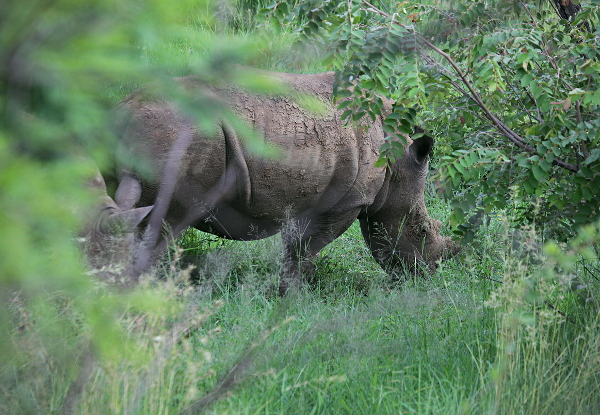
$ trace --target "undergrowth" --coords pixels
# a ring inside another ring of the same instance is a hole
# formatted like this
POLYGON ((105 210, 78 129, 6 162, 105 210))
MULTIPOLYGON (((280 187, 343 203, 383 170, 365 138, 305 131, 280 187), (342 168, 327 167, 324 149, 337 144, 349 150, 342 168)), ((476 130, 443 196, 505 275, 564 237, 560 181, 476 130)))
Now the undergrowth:
MULTIPOLYGON (((122 294, 99 282, 89 295, 102 297, 109 314, 118 317, 120 327, 112 340, 124 343, 122 355, 103 355, 101 345, 88 343, 88 323, 82 319, 76 304, 54 292, 50 300, 30 305, 15 292, 10 298, 12 312, 9 322, 12 342, 19 345, 19 354, 1 367, 0 413, 78 413, 218 413, 382 413, 515 414, 594 413, 600 406, 600 323, 598 315, 598 228, 591 228, 569 246, 536 246, 527 231, 519 247, 501 215, 490 220, 483 238, 456 258, 442 263, 435 275, 410 279, 401 286, 392 282, 369 255, 356 224, 324 250, 316 262, 316 279, 295 296, 281 298, 275 294, 282 257, 279 237, 251 242, 224 241, 190 230, 167 261, 130 294, 122 294)), ((448 210, 441 200, 429 199, 430 214, 441 219, 448 210)))

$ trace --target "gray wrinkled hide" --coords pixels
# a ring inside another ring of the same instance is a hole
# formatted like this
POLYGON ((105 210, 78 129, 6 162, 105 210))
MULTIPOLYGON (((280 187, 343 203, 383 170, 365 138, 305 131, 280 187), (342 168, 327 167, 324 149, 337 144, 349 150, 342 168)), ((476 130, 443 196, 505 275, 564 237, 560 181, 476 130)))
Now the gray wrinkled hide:
POLYGON ((151 229, 144 234, 142 254, 136 257, 133 272, 136 276, 146 270, 164 249, 165 242, 160 233, 163 220, 177 237, 188 225, 225 238, 248 240, 263 238, 281 231, 284 223, 283 239, 286 250, 286 265, 281 284, 282 291, 298 285, 301 273, 310 272, 310 258, 341 234, 358 218, 366 241, 377 261, 391 274, 422 261, 434 269, 435 263, 446 253, 452 254, 456 250, 453 242, 439 234, 440 223, 430 218, 424 203, 424 189, 428 166, 427 160, 434 141, 427 136, 410 141, 403 158, 387 169, 374 167, 384 136, 380 119, 370 123, 370 129, 345 127, 331 101, 334 73, 308 75, 256 72, 273 77, 293 91, 284 95, 262 96, 231 87, 208 88, 193 77, 179 78, 175 81, 187 91, 213 103, 230 109, 263 137, 266 143, 280 149, 280 156, 273 160, 252 154, 244 148, 243 131, 225 118, 210 116, 212 121, 199 132, 194 122, 169 101, 157 98, 148 88, 142 88, 123 100, 117 108, 123 135, 119 151, 121 187, 119 197, 132 207, 154 206, 152 213, 138 230, 151 229), (319 114, 312 113, 291 97, 299 93, 319 98, 328 110, 319 114), (127 198, 126 192, 140 193, 127 198))

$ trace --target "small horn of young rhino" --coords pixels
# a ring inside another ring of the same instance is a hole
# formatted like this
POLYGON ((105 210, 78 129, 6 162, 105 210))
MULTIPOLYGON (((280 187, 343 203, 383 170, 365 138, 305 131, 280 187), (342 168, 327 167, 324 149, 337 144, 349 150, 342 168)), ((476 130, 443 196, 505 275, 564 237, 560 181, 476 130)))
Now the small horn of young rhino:
MULTIPOLYGON (((289 90, 290 94, 259 95, 231 85, 209 85, 195 76, 176 78, 175 83, 199 102, 210 102, 205 112, 212 115, 198 130, 194 120, 172 102, 156 94, 154 88, 143 88, 126 97, 115 109, 123 127, 120 147, 128 156, 119 160, 138 160, 139 164, 123 163, 119 166, 121 181, 114 200, 107 197, 105 188, 99 200, 99 216, 104 231, 118 229, 126 235, 141 234, 146 231, 148 214, 156 200, 161 178, 173 170, 167 163, 178 138, 193 135, 178 161, 179 168, 169 192, 170 199, 163 220, 175 238, 188 226, 229 239, 248 240, 263 238, 279 232, 283 227, 297 230, 282 232, 285 263, 281 277, 281 292, 301 286, 311 268, 308 264, 320 250, 346 231, 355 220, 359 220, 363 235, 374 256, 383 267, 392 272, 400 264, 409 266, 417 261, 433 264, 457 252, 457 245, 439 233, 439 225, 429 217, 424 200, 424 191, 428 170, 428 158, 435 140, 418 128, 414 140, 407 138, 403 157, 394 161, 388 168, 375 167, 382 145, 390 139, 384 133, 382 120, 392 109, 392 102, 384 100, 381 117, 363 119, 369 128, 355 128, 340 121, 342 113, 331 103, 335 76, 333 72, 307 75, 267 72, 242 67, 243 72, 270 79, 289 90), (267 147, 279 149, 280 157, 266 158, 246 150, 244 134, 249 130, 259 133, 267 147), (216 114, 219 107, 238 115, 247 127, 238 128, 216 114), (306 96, 321 103, 322 111, 309 111, 302 106, 306 96)), ((142 247, 157 253, 167 244, 162 240, 151 242, 156 246, 142 247)), ((131 253, 136 249, 133 237, 123 250, 131 253)), ((147 261, 139 261, 138 274, 145 271, 147 261)))

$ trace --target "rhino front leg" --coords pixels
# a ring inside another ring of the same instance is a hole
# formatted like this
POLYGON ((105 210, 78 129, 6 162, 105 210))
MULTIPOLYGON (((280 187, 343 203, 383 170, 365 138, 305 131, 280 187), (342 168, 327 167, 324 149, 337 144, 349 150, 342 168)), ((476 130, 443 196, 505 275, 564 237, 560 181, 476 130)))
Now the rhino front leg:
POLYGON ((371 221, 367 219, 360 219, 361 230, 366 243, 376 261, 387 273, 396 278, 400 278, 407 271, 411 269, 415 269, 420 256, 416 253, 414 247, 401 244, 396 227, 386 227, 380 223, 371 221))
POLYGON ((441 259, 447 259, 455 255, 460 249, 459 245, 449 238, 439 235, 440 221, 428 218, 424 221, 402 223, 398 226, 385 225, 380 222, 372 221, 368 219, 361 219, 360 223, 363 236, 375 259, 385 271, 393 277, 401 280, 405 278, 407 273, 416 272, 421 275, 425 271, 432 273, 437 269, 437 262, 441 259))
POLYGON ((303 282, 310 282, 314 274, 314 265, 313 261, 316 255, 326 246, 348 229, 358 215, 359 209, 341 214, 323 214, 310 219, 295 219, 288 222, 281 231, 284 247, 284 264, 280 281, 279 291, 281 296, 298 290, 303 282))

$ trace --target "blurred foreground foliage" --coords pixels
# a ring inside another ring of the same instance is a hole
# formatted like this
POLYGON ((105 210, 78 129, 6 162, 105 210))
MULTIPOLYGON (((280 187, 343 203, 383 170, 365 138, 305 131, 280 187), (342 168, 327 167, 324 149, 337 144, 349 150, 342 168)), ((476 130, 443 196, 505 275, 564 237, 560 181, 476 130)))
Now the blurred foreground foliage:
MULTIPOLYGON (((226 70, 227 64, 244 62, 257 48, 251 36, 235 42, 213 36, 220 23, 214 17, 214 4, 206 0, 5 0, 0 3, 0 231, 0 402, 14 402, 18 413, 49 413, 69 404, 69 393, 77 388, 76 380, 88 360, 100 357, 115 361, 128 356, 148 357, 147 344, 125 341, 123 329, 117 319, 127 310, 154 315, 181 305, 159 292, 112 293, 87 275, 78 243, 83 218, 92 204, 84 185, 97 167, 107 166, 115 146, 110 113, 121 90, 152 82, 166 91, 171 84, 170 76, 195 72, 206 80, 227 82, 234 75, 226 70), (39 375, 39 382, 53 384, 58 378, 67 380, 53 397, 46 396, 47 389, 23 380, 36 378, 35 360, 59 377, 39 375), (201 50, 203 54, 194 54, 189 50, 201 50)), ((173 312, 165 312, 161 319, 169 319, 173 312)), ((176 98, 186 105, 184 94, 176 98)))

